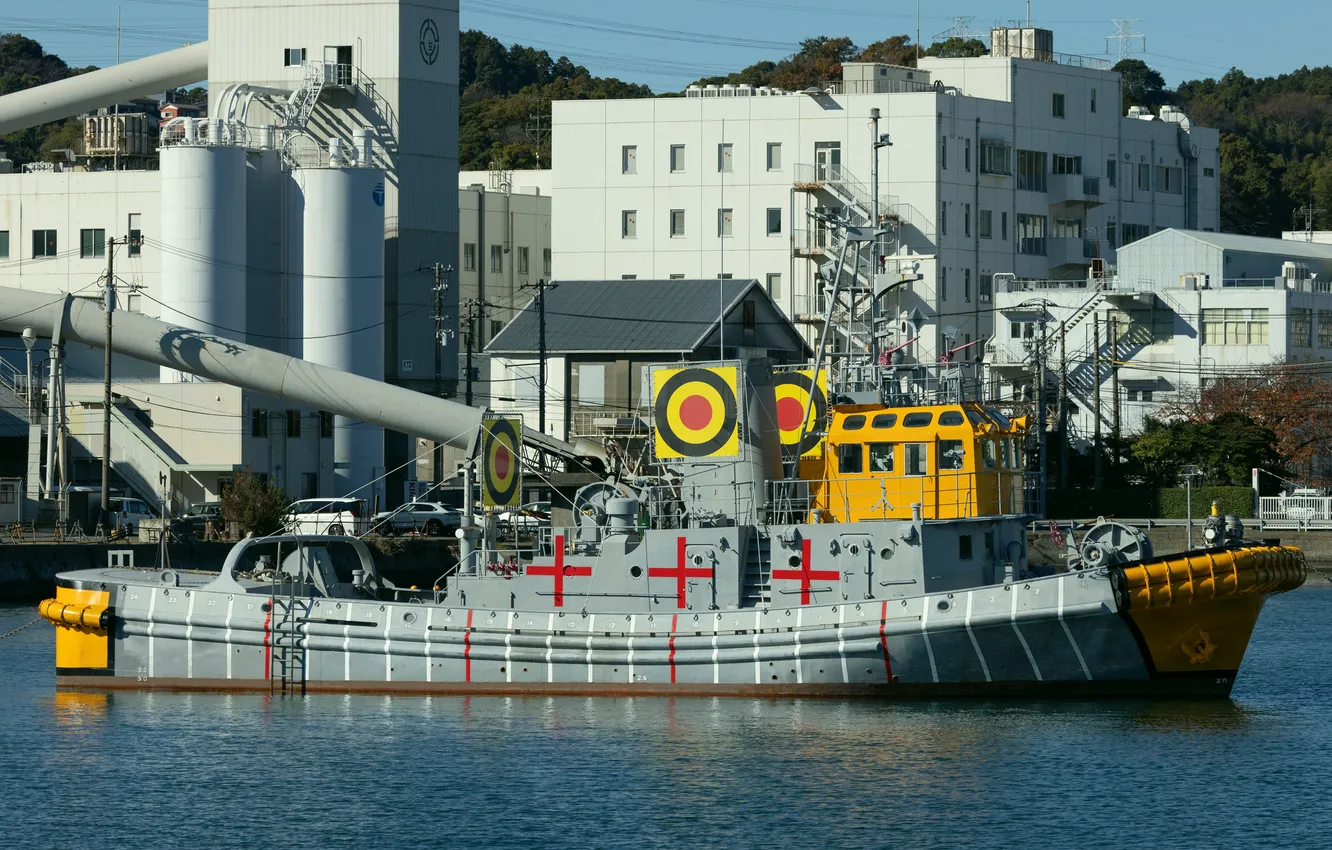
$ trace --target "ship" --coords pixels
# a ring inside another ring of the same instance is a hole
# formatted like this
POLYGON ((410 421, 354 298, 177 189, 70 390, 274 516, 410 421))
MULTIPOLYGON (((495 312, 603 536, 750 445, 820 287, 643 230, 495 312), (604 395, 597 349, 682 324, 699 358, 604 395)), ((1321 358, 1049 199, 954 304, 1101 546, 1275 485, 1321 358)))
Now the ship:
MULTIPOLYGON (((1248 541, 1235 518, 1211 517, 1200 549, 1157 555, 1141 530, 1101 520, 1078 539, 1071 531, 1063 559, 1041 565, 1029 546, 1028 529, 1044 513, 1042 473, 1026 459, 1041 428, 987 397, 981 363, 912 363, 890 348, 834 363, 825 343, 803 367, 779 368, 761 358, 652 366, 650 466, 609 474, 575 493, 569 525, 526 529, 518 544, 499 539, 494 512, 517 503, 529 449, 556 442, 515 419, 425 396, 234 341, 127 313, 114 347, 130 356, 469 448, 465 494, 479 488, 486 509, 481 523, 464 510, 457 563, 429 587, 399 587, 380 574, 368 543, 353 536, 280 534, 237 542, 217 573, 117 566, 62 572, 40 614, 55 625, 56 682, 62 688, 433 694, 952 697, 1224 697, 1230 694, 1266 598, 1302 585, 1307 570, 1300 550, 1248 541)), ((66 340, 104 346, 102 313, 94 306, 7 290, 2 294, 33 325, 55 326, 66 340)))

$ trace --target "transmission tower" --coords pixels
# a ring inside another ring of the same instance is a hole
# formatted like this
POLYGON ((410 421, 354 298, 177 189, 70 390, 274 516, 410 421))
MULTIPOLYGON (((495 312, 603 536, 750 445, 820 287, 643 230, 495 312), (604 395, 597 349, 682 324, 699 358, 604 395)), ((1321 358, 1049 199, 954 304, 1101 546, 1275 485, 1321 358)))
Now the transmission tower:
POLYGON ((951 28, 935 35, 934 41, 939 42, 945 41, 950 38, 958 38, 963 40, 976 39, 984 41, 988 37, 988 33, 973 28, 971 23, 975 20, 975 16, 953 16, 954 24, 951 28))
POLYGON ((1114 52, 1110 49, 1110 41, 1118 41, 1118 50, 1120 61, 1127 59, 1135 52, 1146 53, 1145 35, 1135 31, 1135 26, 1141 19, 1115 19, 1111 21, 1118 27, 1116 33, 1106 37, 1106 54, 1114 52))

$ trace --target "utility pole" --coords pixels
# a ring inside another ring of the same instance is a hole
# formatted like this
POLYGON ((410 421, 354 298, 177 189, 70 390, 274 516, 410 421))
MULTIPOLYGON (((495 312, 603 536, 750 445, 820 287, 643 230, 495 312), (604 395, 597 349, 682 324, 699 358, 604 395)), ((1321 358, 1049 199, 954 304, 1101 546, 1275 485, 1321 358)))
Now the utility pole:
POLYGON ((541 169, 541 149, 545 141, 551 134, 551 127, 542 125, 546 122, 540 111, 540 104, 538 104, 538 113, 529 116, 529 122, 525 128, 525 133, 534 143, 537 168, 541 169))
POLYGON ((1068 454, 1069 444, 1067 432, 1067 371, 1066 348, 1066 323, 1061 321, 1060 330, 1060 363, 1058 425, 1060 433, 1059 458, 1060 466, 1060 490, 1067 489, 1068 485, 1068 454))
POLYGON ((1119 380, 1118 345, 1118 325, 1112 321, 1109 325, 1111 357, 1112 413, 1112 443, 1113 447, 1112 462, 1112 467, 1117 473, 1120 461, 1120 445, 1121 430, 1119 380))
POLYGON ((105 313, 104 382, 104 403, 100 510, 103 527, 109 534, 111 529, 111 521, 109 499, 109 481, 111 442, 111 415, 112 393, 111 387, 112 371, 113 314, 115 307, 114 248, 117 243, 114 237, 107 240, 107 253, 108 259, 104 309, 105 313))
POLYGON ((1093 313, 1093 368, 1094 420, 1093 456, 1094 470, 1094 488, 1099 490, 1102 485, 1102 417, 1100 382, 1100 330, 1099 313, 1093 313))
MULTIPOLYGON (((436 263, 429 267, 421 267, 417 271, 432 271, 434 276, 433 292, 434 296, 434 372, 435 396, 443 398, 443 352, 450 332, 444 327, 443 296, 448 286, 446 279, 453 271, 453 267, 436 263)), ((433 479, 437 487, 443 479, 443 444, 436 443, 432 451, 432 461, 433 479)))
POLYGON ((1042 314, 1039 322, 1038 373, 1037 401, 1038 405, 1039 449, 1040 479, 1040 509, 1043 516, 1048 512, 1046 507, 1047 441, 1046 376, 1046 329, 1045 306, 1042 304, 1042 314))
POLYGON ((1324 209, 1312 207, 1312 204, 1307 204, 1296 211, 1304 216, 1305 242, 1313 242, 1313 235, 1315 216, 1319 213, 1324 212, 1324 209))
POLYGON ((540 432, 544 435, 546 431, 546 341, 545 294, 549 284, 543 279, 539 279, 537 283, 537 298, 539 330, 539 371, 538 384, 539 404, 538 415, 540 432))
POLYGON ((467 304, 466 328, 465 393, 465 402, 469 407, 473 405, 473 363, 474 339, 476 316, 475 312, 476 304, 475 300, 469 300, 467 304))
MULTIPOLYGON (((880 233, 881 223, 881 215, 879 193, 880 149, 893 145, 888 134, 881 134, 879 130, 880 112, 879 108, 871 108, 870 113, 872 128, 872 148, 873 156, 872 179, 872 218, 871 227, 873 236, 871 274, 872 279, 880 273, 880 264, 883 251, 880 233)), ((871 353, 870 364, 877 367, 880 351, 878 332, 878 326, 881 313, 877 288, 871 285, 871 353)))

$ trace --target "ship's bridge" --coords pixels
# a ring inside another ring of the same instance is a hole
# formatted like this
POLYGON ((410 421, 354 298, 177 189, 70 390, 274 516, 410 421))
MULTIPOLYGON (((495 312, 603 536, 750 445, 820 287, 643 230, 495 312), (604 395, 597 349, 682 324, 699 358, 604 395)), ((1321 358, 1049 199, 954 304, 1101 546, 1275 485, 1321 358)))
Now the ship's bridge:
POLYGON ((799 482, 788 482, 786 499, 775 493, 777 505, 808 512, 809 522, 853 522, 876 519, 912 519, 918 510, 921 519, 943 519, 1022 514, 1036 511, 1034 479, 1024 471, 1022 445, 1027 426, 1026 418, 1009 419, 991 407, 973 403, 896 407, 877 405, 839 406, 832 411, 823 456, 801 460, 799 482))

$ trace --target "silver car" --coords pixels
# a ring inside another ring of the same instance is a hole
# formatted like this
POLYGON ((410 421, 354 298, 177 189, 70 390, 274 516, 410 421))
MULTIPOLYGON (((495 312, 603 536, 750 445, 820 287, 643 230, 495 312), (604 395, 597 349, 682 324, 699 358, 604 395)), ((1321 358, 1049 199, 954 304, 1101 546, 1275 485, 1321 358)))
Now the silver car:
POLYGON ((436 538, 451 533, 461 526, 461 511, 439 503, 427 502, 411 502, 396 510, 380 512, 374 518, 373 529, 376 533, 388 535, 413 532, 436 538))

